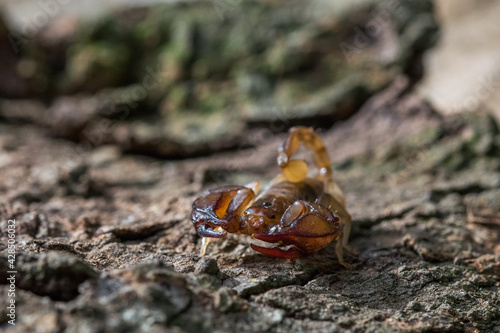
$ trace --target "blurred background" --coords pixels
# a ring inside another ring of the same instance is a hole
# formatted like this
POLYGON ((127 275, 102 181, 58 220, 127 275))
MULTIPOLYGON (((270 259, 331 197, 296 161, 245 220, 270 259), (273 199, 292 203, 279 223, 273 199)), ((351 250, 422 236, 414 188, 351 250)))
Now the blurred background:
POLYGON ((2 65, 0 69, 0 117, 40 125, 54 135, 93 147, 106 144, 117 144, 125 151, 165 158, 186 158, 251 144, 246 136, 246 129, 263 126, 277 133, 298 124, 327 128, 355 113, 364 102, 403 74, 441 113, 471 111, 485 106, 500 115, 499 99, 500 83, 499 43, 500 29, 495 20, 500 12, 500 3, 493 1, 381 1, 360 0, 339 4, 327 0, 305 1, 254 1, 230 0, 190 1, 88 1, 82 2, 57 0, 37 1, 5 0, 1 5, 0 36, 2 65))

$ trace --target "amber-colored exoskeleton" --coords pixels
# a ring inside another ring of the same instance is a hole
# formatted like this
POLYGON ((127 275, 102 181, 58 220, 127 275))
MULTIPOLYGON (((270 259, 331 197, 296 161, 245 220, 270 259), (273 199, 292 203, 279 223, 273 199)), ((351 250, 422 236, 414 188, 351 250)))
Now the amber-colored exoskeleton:
POLYGON ((224 237, 229 233, 245 234, 261 241, 291 246, 285 249, 278 247, 268 248, 254 244, 250 244, 255 251, 282 258, 299 258, 318 251, 325 247, 334 240, 337 240, 336 251, 340 264, 349 267, 343 260, 343 249, 347 244, 351 226, 351 218, 345 207, 345 198, 340 188, 334 181, 328 154, 319 135, 312 128, 302 127, 294 127, 289 130, 288 135, 279 147, 277 160, 282 172, 257 196, 259 183, 248 186, 226 186, 212 189, 193 203, 191 219, 198 234, 203 237, 220 238, 224 237), (313 153, 313 160, 317 168, 316 174, 312 177, 308 177, 308 167, 305 161, 291 158, 302 144, 313 153))

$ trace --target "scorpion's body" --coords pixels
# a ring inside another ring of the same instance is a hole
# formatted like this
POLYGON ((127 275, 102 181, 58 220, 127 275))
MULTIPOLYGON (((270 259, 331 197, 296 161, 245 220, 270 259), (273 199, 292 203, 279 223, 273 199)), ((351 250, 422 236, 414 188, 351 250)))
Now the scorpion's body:
POLYGON ((293 246, 284 250, 278 247, 268 248, 252 244, 252 248, 259 252, 283 258, 296 258, 319 251, 335 239, 338 240, 336 250, 340 264, 347 266, 342 257, 342 248, 346 245, 350 229, 350 217, 344 207, 344 197, 339 187, 334 183, 327 152, 319 137, 311 128, 296 127, 289 130, 289 135, 278 150, 278 163, 283 170, 264 191, 256 197, 257 186, 227 186, 210 190, 207 194, 194 201, 191 218, 198 234, 205 237, 220 238, 226 236, 228 232, 246 234, 264 242, 279 243, 293 246), (290 159, 302 143, 314 152, 314 160, 319 171, 314 178, 307 178, 307 166, 304 161, 290 159))
POLYGON ((253 206, 259 206, 270 201, 281 201, 287 205, 287 207, 297 200, 302 200, 314 202, 320 195, 324 193, 324 186, 322 182, 313 178, 307 178, 302 181, 294 183, 286 180, 274 183, 255 199, 253 206))
POLYGON ((313 202, 323 194, 323 183, 314 178, 306 178, 305 180, 294 183, 286 180, 272 183, 270 187, 264 190, 247 210, 247 211, 256 210, 260 210, 267 215, 272 214, 276 215, 276 219, 280 219, 286 209, 296 201, 299 200, 313 202), (265 206, 269 206, 267 210, 265 206), (269 213, 265 212, 269 209, 269 213))

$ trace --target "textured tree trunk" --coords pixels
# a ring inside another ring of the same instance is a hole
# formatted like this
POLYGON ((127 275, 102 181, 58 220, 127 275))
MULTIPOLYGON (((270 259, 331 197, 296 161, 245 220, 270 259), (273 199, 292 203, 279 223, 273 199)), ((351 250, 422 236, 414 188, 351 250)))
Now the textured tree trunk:
MULTIPOLYGON (((348 270, 338 264, 333 244, 312 256, 297 260, 286 260, 262 255, 250 250, 248 237, 235 234, 209 244, 206 256, 199 256, 201 242, 188 219, 193 201, 216 175, 219 183, 243 184, 253 180, 268 181, 278 172, 275 160, 277 146, 284 135, 267 136, 256 148, 223 153, 204 158, 166 163, 143 157, 121 155, 112 146, 80 153, 72 165, 67 164, 67 152, 77 149, 75 144, 48 138, 31 126, 1 125, 2 159, 2 244, 7 244, 7 220, 16 220, 16 329, 20 332, 79 331, 162 331, 168 327, 172 331, 356 331, 494 331, 499 328, 500 228, 499 130, 491 117, 481 112, 444 118, 433 112, 427 103, 407 90, 407 80, 401 76, 390 88, 374 97, 352 118, 321 133, 335 166, 335 177, 346 193, 348 208, 353 217, 353 230, 346 259, 355 269, 348 270)), ((4 247, 0 281, 7 281, 8 250, 4 247)), ((0 285, 4 296, 8 294, 9 284, 0 285)), ((8 308, 8 298, 2 297, 2 309, 8 308)), ((3 328, 11 326, 3 319, 3 328)))

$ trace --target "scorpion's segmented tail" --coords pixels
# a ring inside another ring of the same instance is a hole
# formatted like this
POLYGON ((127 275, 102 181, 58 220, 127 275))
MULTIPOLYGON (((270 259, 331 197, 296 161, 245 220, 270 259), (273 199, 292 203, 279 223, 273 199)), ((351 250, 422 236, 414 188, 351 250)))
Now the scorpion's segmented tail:
POLYGON ((288 136, 278 148, 278 156, 277 161, 282 170, 283 175, 290 181, 295 182, 301 181, 307 177, 308 167, 304 160, 292 160, 291 158, 303 143, 305 147, 313 152, 313 160, 318 170, 316 178, 324 182, 325 190, 328 192, 344 205, 344 195, 341 189, 334 181, 329 155, 319 135, 315 132, 313 128, 305 127, 293 127, 288 132, 288 136))

